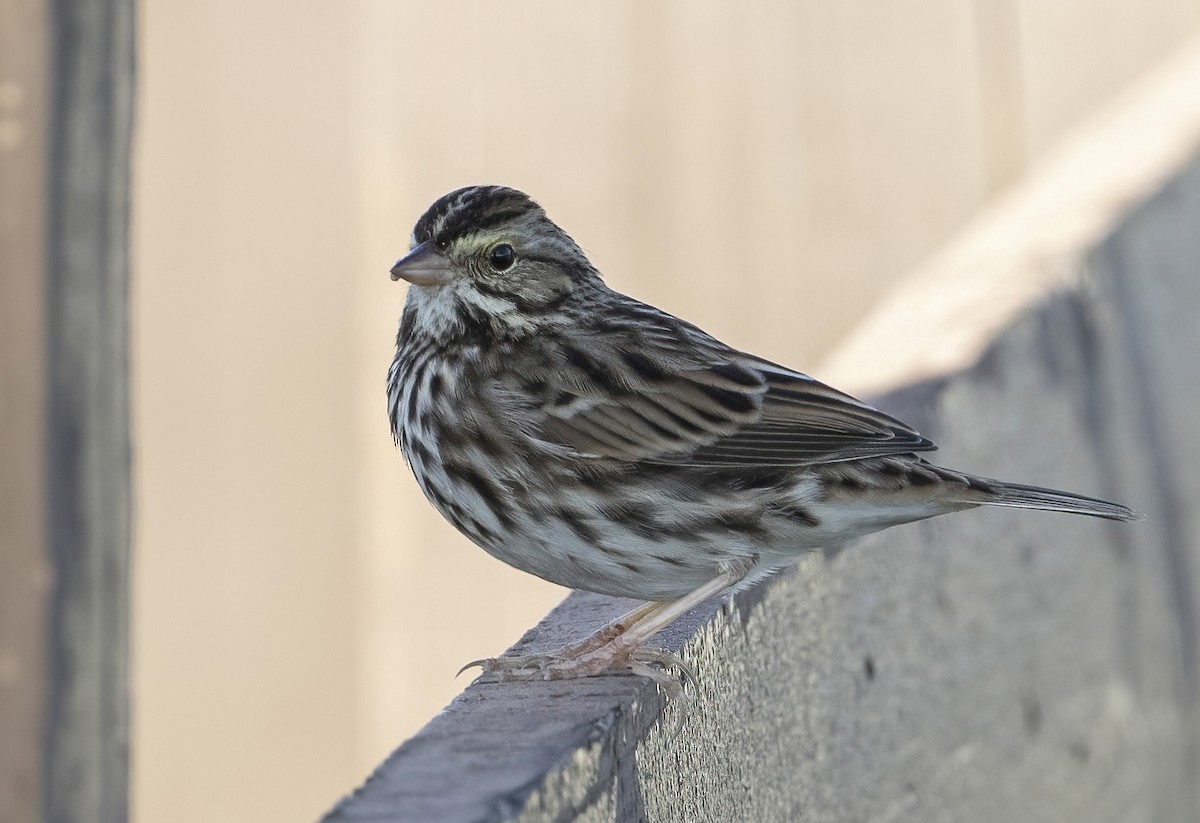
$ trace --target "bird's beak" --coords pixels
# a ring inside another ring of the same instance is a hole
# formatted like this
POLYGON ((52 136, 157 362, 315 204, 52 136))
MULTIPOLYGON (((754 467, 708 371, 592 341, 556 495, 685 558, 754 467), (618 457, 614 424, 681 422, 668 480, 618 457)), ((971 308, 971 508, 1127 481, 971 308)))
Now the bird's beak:
POLYGON ((431 286, 448 284, 454 277, 454 272, 449 261, 434 250, 428 242, 423 242, 412 249, 408 254, 397 261, 389 271, 392 281, 403 279, 416 285, 431 286))

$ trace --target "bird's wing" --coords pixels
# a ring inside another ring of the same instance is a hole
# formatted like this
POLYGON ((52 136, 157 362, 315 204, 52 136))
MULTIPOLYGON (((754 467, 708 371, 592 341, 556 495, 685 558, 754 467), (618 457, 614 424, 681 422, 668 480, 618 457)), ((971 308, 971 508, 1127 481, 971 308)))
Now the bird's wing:
POLYGON ((538 398, 529 425, 534 436, 586 455, 636 461, 699 466, 801 466, 931 450, 937 447, 906 424, 800 373, 730 349, 698 329, 667 315, 673 324, 622 333, 609 329, 606 333, 574 338, 555 348, 552 368, 519 372, 527 395, 538 398))
POLYGON ((854 398, 800 373, 761 361, 753 361, 766 384, 759 417, 741 425, 731 434, 697 446, 693 451, 672 461, 691 465, 718 466, 738 465, 783 466, 829 463, 937 449, 935 445, 906 424, 854 398))

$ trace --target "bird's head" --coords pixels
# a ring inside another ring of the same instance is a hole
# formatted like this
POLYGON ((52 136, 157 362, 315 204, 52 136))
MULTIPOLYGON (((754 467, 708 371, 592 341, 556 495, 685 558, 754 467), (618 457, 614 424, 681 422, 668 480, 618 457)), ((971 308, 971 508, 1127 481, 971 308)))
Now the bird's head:
POLYGON ((414 225, 410 251, 391 267, 391 279, 411 282, 409 305, 428 322, 447 327, 485 325, 494 333, 506 335, 533 330, 538 317, 561 303, 583 284, 597 281, 598 275, 574 241, 547 217, 543 209, 523 192, 500 186, 473 186, 457 190, 438 199, 414 225))

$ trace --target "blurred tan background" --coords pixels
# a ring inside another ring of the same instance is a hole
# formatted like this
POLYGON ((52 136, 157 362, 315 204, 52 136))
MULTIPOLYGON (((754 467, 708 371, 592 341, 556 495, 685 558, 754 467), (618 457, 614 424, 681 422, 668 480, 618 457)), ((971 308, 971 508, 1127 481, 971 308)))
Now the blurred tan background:
POLYGON ((139 822, 313 820, 466 683, 453 674, 466 660, 497 654, 566 593, 501 565, 454 533, 425 503, 389 438, 382 387, 404 290, 386 277, 423 208, 451 188, 474 182, 502 182, 528 191, 587 249, 613 286, 687 317, 730 342, 820 375, 819 359, 892 282, 919 263, 1079 122, 1200 29, 1200 0, 927 0, 908 2, 635 3, 482 2, 147 0, 142 3, 135 204, 136 554, 134 629, 134 811, 139 822))

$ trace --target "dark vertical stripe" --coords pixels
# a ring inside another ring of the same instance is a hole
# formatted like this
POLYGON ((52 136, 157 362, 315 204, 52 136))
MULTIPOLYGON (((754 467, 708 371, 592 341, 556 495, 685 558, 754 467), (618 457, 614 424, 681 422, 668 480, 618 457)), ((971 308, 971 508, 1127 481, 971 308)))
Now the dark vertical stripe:
POLYGON ((60 0, 48 4, 53 86, 48 140, 47 333, 48 347, 47 530, 53 586, 49 617, 43 795, 43 819, 57 823, 98 820, 123 822, 128 816, 128 631, 131 488, 128 365, 129 172, 134 84, 135 12, 133 0, 60 0))
POLYGON ((474 468, 455 463, 446 463, 445 468, 447 476, 454 480, 464 483, 477 493, 500 523, 506 528, 512 528, 514 524, 507 506, 499 490, 494 486, 474 468))

